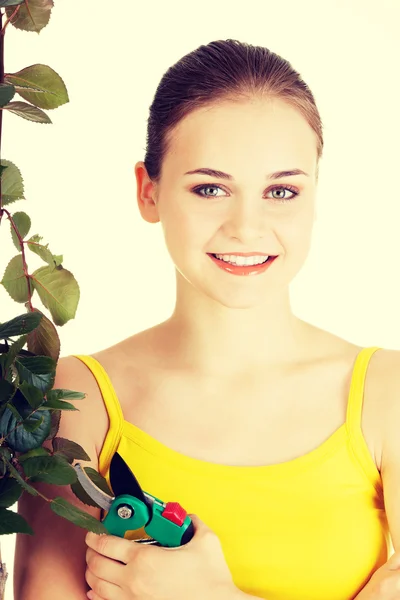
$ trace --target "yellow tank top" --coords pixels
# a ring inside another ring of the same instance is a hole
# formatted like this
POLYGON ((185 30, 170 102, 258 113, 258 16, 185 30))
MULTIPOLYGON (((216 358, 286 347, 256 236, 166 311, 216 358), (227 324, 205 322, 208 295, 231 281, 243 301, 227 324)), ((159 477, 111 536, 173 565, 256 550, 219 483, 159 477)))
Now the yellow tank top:
POLYGON ((365 376, 370 358, 378 347, 362 348, 355 362, 349 394, 346 421, 323 444, 304 455, 284 463, 262 466, 231 466, 207 462, 184 455, 166 446, 124 419, 119 402, 111 382, 103 367, 91 356, 75 355, 87 365, 98 382, 109 417, 110 425, 99 459, 99 470, 109 483, 108 471, 113 452, 118 451, 134 473, 143 489, 164 501, 177 501, 190 513, 197 514, 219 537, 236 586, 244 592, 270 600, 350 600, 364 587, 373 572, 387 560, 390 554, 390 537, 384 508, 382 484, 380 475, 370 454, 361 430, 361 417, 365 376))

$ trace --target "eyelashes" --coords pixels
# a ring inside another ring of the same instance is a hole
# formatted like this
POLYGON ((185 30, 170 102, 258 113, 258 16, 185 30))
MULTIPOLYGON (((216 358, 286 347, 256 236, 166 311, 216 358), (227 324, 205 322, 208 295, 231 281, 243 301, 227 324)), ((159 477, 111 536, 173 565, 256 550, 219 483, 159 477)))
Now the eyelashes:
MULTIPOLYGON (((275 201, 281 203, 289 202, 299 195, 298 189, 292 186, 288 185, 285 186, 281 185, 275 185, 268 189, 268 193, 273 192, 279 190, 279 191, 283 190, 291 193, 293 195, 290 197, 275 198, 277 197, 268 198, 275 201)), ((204 184, 206 185, 197 186, 190 191, 204 198, 218 198, 222 197, 214 194, 209 195, 201 193, 207 189, 216 189, 220 190, 225 191, 222 187, 216 184, 204 184)))

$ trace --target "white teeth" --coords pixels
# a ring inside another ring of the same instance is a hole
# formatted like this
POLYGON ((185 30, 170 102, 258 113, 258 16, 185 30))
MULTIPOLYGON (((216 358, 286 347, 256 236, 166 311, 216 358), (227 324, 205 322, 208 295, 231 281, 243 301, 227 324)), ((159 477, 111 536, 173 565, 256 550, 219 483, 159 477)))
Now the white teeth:
POLYGON ((215 256, 219 259, 232 264, 240 266, 247 266, 265 263, 269 256, 255 256, 247 257, 231 255, 227 255, 215 254, 215 256))

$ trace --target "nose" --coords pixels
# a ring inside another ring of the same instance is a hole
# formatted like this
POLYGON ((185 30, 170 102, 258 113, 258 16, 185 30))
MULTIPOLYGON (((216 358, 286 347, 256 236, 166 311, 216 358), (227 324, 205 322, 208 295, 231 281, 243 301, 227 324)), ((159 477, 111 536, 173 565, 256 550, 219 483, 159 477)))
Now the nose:
POLYGON ((235 201, 231 206, 225 222, 225 234, 230 237, 234 237, 242 242, 244 246, 249 247, 254 240, 264 237, 268 229, 268 226, 262 204, 256 201, 242 198, 243 199, 235 199, 235 201))

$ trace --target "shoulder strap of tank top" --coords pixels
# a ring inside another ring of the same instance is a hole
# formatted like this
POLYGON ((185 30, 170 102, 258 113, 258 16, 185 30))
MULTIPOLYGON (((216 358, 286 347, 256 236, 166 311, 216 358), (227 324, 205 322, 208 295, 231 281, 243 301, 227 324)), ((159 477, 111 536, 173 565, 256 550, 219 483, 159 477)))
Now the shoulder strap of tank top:
POLYGON ((358 354, 354 364, 349 393, 348 400, 346 420, 346 426, 350 449, 353 457, 361 468, 367 478, 374 486, 380 494, 381 488, 380 474, 374 459, 371 454, 363 434, 361 426, 365 384, 367 371, 370 360, 374 353, 381 348, 375 346, 364 348, 358 354))
POLYGON ((346 419, 348 428, 353 431, 359 428, 361 424, 362 408, 364 395, 364 391, 366 375, 369 363, 372 356, 380 347, 372 347, 363 348, 358 354, 354 364, 350 387, 348 399, 347 411, 347 415, 346 419))
POLYGON ((119 444, 121 437, 124 419, 121 407, 113 385, 104 367, 94 357, 87 355, 73 355, 84 363, 91 371, 96 380, 102 395, 109 419, 109 427, 99 458, 99 472, 104 475, 119 444))

